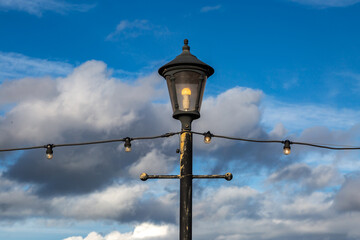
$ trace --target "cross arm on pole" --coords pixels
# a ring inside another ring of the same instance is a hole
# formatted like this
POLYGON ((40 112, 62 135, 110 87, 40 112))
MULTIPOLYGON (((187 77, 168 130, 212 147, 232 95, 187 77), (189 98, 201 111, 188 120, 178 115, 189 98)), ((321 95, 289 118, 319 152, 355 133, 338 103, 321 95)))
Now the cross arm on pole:
MULTIPOLYGON (((140 179, 143 181, 145 181, 149 179, 180 179, 185 176, 175 175, 149 175, 145 173, 143 173, 140 175, 140 179)), ((210 179, 221 178, 225 179, 228 181, 232 180, 233 176, 231 173, 227 173, 223 175, 192 175, 192 178, 210 179)))

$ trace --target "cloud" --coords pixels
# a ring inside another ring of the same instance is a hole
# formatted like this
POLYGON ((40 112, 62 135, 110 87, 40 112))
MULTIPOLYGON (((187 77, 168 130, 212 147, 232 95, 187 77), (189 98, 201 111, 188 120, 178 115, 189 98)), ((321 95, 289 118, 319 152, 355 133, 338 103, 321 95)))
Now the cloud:
POLYGON ((146 172, 144 173, 151 174, 165 174, 173 170, 174 163, 177 159, 174 157, 169 157, 165 155, 158 150, 157 149, 153 149, 131 166, 129 169, 130 174, 134 177, 139 177, 141 173, 146 172))
MULTIPOLYGON (((52 94, 35 94, 26 90, 43 88, 44 80, 36 79, 24 79, 13 81, 0 87, 0 92, 15 89, 20 93, 24 92, 23 96, 14 98, 13 95, 4 95, 3 102, 12 102, 15 106, 0 119, 0 129, 2 133, 0 141, 3 148, 17 146, 41 145, 52 143, 78 142, 132 136, 158 135, 170 131, 178 131, 179 123, 171 118, 171 110, 169 104, 151 103, 168 97, 162 79, 154 74, 140 78, 130 84, 111 77, 104 62, 89 61, 76 68, 68 76, 45 80, 49 89, 53 89, 52 94)), ((50 196, 80 194, 85 194, 106 186, 119 176, 138 179, 139 173, 147 171, 151 173, 165 173, 174 169, 177 164, 175 155, 178 139, 174 137, 169 139, 151 141, 133 142, 133 152, 124 153, 122 143, 119 148, 113 144, 86 146, 81 149, 81 154, 77 154, 78 148, 54 148, 54 159, 44 162, 44 151, 30 151, 20 155, 18 160, 4 171, 4 177, 21 182, 33 183, 35 193, 41 196, 50 196), (76 181, 75 185, 71 180, 76 181)), ((204 130, 215 129, 218 133, 254 137, 264 134, 259 126, 260 114, 258 107, 262 95, 260 91, 242 88, 234 88, 214 98, 205 99, 203 106, 203 117, 207 121, 199 120, 200 125, 194 123, 194 129, 204 130), (235 117, 221 120, 220 116, 230 115, 235 117), (220 119, 223 123, 219 126, 220 119)), ((227 164, 217 160, 216 166, 208 171, 220 171, 231 162, 243 157, 242 164, 259 165, 258 159, 267 163, 263 166, 272 165, 272 161, 267 161, 268 157, 258 156, 262 154, 266 155, 270 152, 259 153, 254 145, 252 149, 245 144, 232 153, 234 143, 217 141, 211 146, 206 146, 201 142, 195 144, 200 147, 200 156, 206 156, 211 153, 212 157, 229 158, 227 164), (247 154, 241 149, 249 148, 247 154), (222 150, 216 152, 217 148, 222 150)), ((276 162, 276 153, 273 157, 276 162)))
POLYGON ((89 233, 87 237, 84 238, 80 237, 69 237, 62 240, 141 240, 149 240, 160 239, 158 240, 172 239, 176 238, 177 234, 176 226, 170 225, 157 225, 150 223, 146 222, 136 226, 133 232, 125 233, 121 233, 117 231, 112 232, 107 235, 102 236, 98 233, 94 232, 89 233))
POLYGON ((261 122, 265 127, 270 128, 280 123, 291 133, 301 132, 303 130, 310 127, 318 126, 327 127, 333 130, 346 130, 357 125, 360 115, 360 111, 349 109, 337 109, 330 106, 324 106, 312 104, 291 104, 282 102, 266 97, 263 102, 262 107, 262 117, 261 122))
POLYGON ((356 4, 360 2, 359 0, 291 0, 289 1, 295 2, 306 5, 323 8, 330 7, 345 7, 350 6, 356 4))
MULTIPOLYGON (((234 178, 232 182, 221 181, 213 183, 206 180, 194 181, 194 239, 302 239, 298 236, 308 239, 349 239, 360 237, 360 232, 353 222, 360 222, 360 214, 355 203, 348 202, 354 196, 349 193, 358 186, 347 180, 337 195, 331 189, 341 187, 343 178, 339 169, 346 159, 352 172, 359 157, 354 153, 337 153, 331 158, 320 150, 312 149, 301 151, 294 146, 292 155, 283 157, 281 144, 268 144, 262 145, 213 138, 211 145, 203 143, 202 137, 194 136, 195 162, 195 171, 222 174, 224 170, 234 172, 234 178), (345 207, 340 206, 339 202, 350 203, 345 207), (353 216, 347 215, 350 210, 353 216), (326 160, 331 162, 322 164, 326 160)), ((178 167, 178 156, 175 152, 179 143, 179 137, 132 142, 132 152, 126 154, 121 143, 54 149, 54 159, 46 161, 44 149, 1 155, 0 200, 0 214, 1 224, 18 222, 35 218, 54 221, 124 223, 135 228, 132 232, 103 234, 97 229, 87 237, 77 236, 68 239, 140 239, 141 233, 161 232, 167 226, 168 230, 163 232, 163 240, 176 238, 171 229, 178 223, 178 181, 170 180, 140 182, 138 176, 141 172, 169 174, 178 167)), ((0 87, 0 99, 3 104, 12 103, 13 107, 0 117, 0 144, 2 148, 87 141, 116 138, 158 135, 167 132, 179 130, 180 123, 173 118, 164 81, 155 73, 128 81, 113 77, 105 63, 98 61, 88 61, 73 69, 66 76, 26 78, 4 82, 0 87), (38 90, 43 89, 52 94, 45 94, 38 90)), ((347 115, 357 116, 355 111, 345 111, 329 108, 280 104, 268 113, 262 102, 266 97, 262 91, 247 88, 235 87, 215 96, 204 99, 200 119, 193 122, 193 130, 203 132, 210 130, 216 134, 266 139, 284 137, 288 129, 293 130, 288 124, 293 116, 297 123, 304 120, 305 128, 292 135, 295 140, 338 141, 342 143, 357 142, 360 125, 353 119, 351 128, 332 130, 328 127, 314 127, 324 117, 330 116, 329 112, 343 121, 347 115), (299 115, 291 107, 306 111, 299 115), (312 109, 322 110, 311 113, 312 109)))
POLYGON ((220 5, 210 6, 205 6, 201 8, 200 12, 206 13, 207 12, 219 10, 222 6, 219 4, 220 5))
POLYGON ((320 165, 316 167, 311 167, 305 164, 301 163, 297 163, 288 166, 273 173, 269 176, 268 180, 273 183, 281 183, 289 186, 285 187, 293 190, 290 191, 296 191, 297 189, 294 184, 298 186, 302 190, 313 192, 314 190, 323 189, 330 186, 339 186, 343 181, 342 175, 338 172, 336 168, 332 166, 320 165))
POLYGON ((23 11, 33 15, 40 16, 46 11, 52 11, 63 14, 72 11, 86 12, 87 11, 94 7, 94 5, 86 4, 77 4, 69 3, 65 1, 53 0, 34 0, 30 1, 24 0, 0 0, 0 10, 5 10, 3 11, 12 10, 23 11))
MULTIPOLYGON (((161 104, 156 107, 150 102, 157 100, 166 94, 163 88, 157 86, 164 81, 154 75, 141 78, 130 84, 110 77, 104 62, 90 61, 78 67, 66 77, 48 80, 34 79, 23 79, 0 85, 0 92, 17 89, 17 93, 25 92, 23 96, 14 97, 9 93, 4 95, 1 102, 12 102, 14 106, 0 121, 0 127, 2 134, 0 138, 1 146, 42 144, 53 142, 72 142, 87 141, 91 139, 120 138, 127 136, 139 136, 161 134, 170 130, 172 122, 167 121, 155 128, 148 128, 144 121, 150 124, 157 122, 167 114, 171 120, 170 109, 166 112, 161 104), (45 85, 54 94, 37 94, 28 91, 34 89, 45 89, 45 85)), ((31 182, 39 186, 38 191, 45 194, 87 192, 106 184, 119 173, 119 169, 123 169, 123 174, 130 174, 124 169, 152 148, 151 142, 145 143, 131 154, 119 151, 114 145, 95 146, 83 149, 82 154, 73 156, 75 149, 63 149, 59 151, 55 150, 53 161, 44 163, 43 153, 37 152, 28 152, 21 156, 19 160, 6 171, 5 175, 11 178, 26 182, 31 182), (74 177, 78 180, 76 185, 70 183, 69 179, 74 177), (119 161, 119 157, 124 159, 119 161)), ((167 155, 169 150, 160 150, 163 154, 167 155)), ((161 140, 156 142, 161 145, 161 140)))
POLYGON ((40 98, 45 100, 46 99, 50 100, 51 99, 58 94, 57 90, 53 83, 51 78, 47 77, 42 78, 26 78, 16 81, 4 81, 1 86, 0 91, 0 106, 2 105, 20 102, 28 101, 32 101, 40 98))
POLYGON ((123 220, 127 218, 135 212, 137 203, 144 192, 146 187, 143 185, 128 186, 114 185, 116 186, 111 186, 102 191, 96 191, 85 196, 63 197, 56 197, 51 200, 51 204, 53 208, 60 212, 60 215, 72 219, 84 220, 95 219, 104 219, 123 220))
POLYGON ((141 19, 137 19, 133 21, 126 20, 122 20, 117 26, 114 32, 110 33, 106 38, 106 40, 116 40, 119 38, 136 38, 142 35, 145 35, 151 33, 156 35, 160 35, 167 34, 168 30, 164 27, 152 24, 147 20, 141 19))
POLYGON ((73 66, 70 64, 62 62, 33 58, 20 54, 16 53, 12 53, 0 52, 0 82, 6 79, 16 79, 28 77, 39 77, 50 76, 54 77, 59 76, 64 76, 68 74, 73 70, 73 66))
POLYGON ((360 186, 360 179, 359 175, 355 175, 348 178, 346 180, 344 184, 338 193, 335 200, 335 206, 339 211, 350 212, 360 212, 360 194, 358 190, 360 186))
POLYGON ((39 196, 31 184, 20 184, 14 181, 9 180, 0 175, 1 184, 0 185, 0 224, 22 221, 27 219, 42 218, 49 220, 60 221, 63 219, 70 221, 105 221, 111 221, 131 223, 141 222, 145 221, 175 223, 176 210, 174 195, 165 191, 160 200, 154 193, 152 189, 148 190, 148 186, 139 180, 137 183, 119 184, 113 184, 106 187, 104 189, 81 195, 46 197, 39 196))

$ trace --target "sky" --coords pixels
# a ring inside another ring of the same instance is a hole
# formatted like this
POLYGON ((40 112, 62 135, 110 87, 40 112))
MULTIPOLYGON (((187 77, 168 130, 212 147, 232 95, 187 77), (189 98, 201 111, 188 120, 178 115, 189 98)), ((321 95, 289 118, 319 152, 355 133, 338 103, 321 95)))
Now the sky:
MULTIPOLYGON (((215 73, 207 80, 201 112, 201 118, 193 122, 193 131, 243 138, 298 141, 335 146, 360 146, 360 0, 301 0, 185 1, 33 0, 0 0, 0 149, 159 135, 180 130, 180 123, 173 118, 166 83, 156 70, 181 53, 184 39, 189 39, 190 52, 215 69, 215 73)), ((143 172, 150 174, 179 174, 178 138, 177 134, 171 138, 132 142, 131 153, 124 151, 123 143, 115 143, 54 149, 54 159, 46 160, 45 149, 0 153, 0 240, 146 240, 177 239, 179 218, 179 182, 175 180, 149 180, 143 183, 138 176, 143 172)), ((284 156, 281 144, 260 144, 213 138, 211 144, 205 144, 201 136, 194 136, 194 174, 218 174, 233 173, 233 180, 193 180, 193 239, 236 240, 325 240, 360 240, 360 151, 337 151, 293 145, 291 155, 284 156)))

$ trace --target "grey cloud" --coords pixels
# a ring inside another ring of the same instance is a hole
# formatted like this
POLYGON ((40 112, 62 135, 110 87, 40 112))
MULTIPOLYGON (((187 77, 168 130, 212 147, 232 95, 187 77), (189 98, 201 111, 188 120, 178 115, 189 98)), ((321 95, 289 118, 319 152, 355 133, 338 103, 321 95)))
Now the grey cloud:
POLYGON ((196 202, 194 209, 195 217, 193 229, 196 229, 193 234, 196 239, 245 239, 249 240, 262 239, 269 239, 273 240, 278 239, 336 239, 336 236, 346 240, 355 239, 360 233, 352 228, 357 224, 352 224, 360 215, 353 216, 337 214, 332 210, 332 195, 329 193, 316 192, 308 196, 297 197, 289 193, 267 192, 262 193, 248 187, 243 188, 235 187, 220 188, 216 191, 205 191, 201 199, 196 202), (209 228, 209 225, 217 227, 209 228), (353 229, 350 234, 349 229, 353 229))
POLYGON ((281 170, 270 175, 269 180, 273 182, 276 182, 286 180, 296 180, 294 181, 300 180, 300 179, 309 177, 311 174, 311 168, 308 166, 304 164, 296 164, 294 165, 288 166, 281 170))
POLYGON ((151 194, 146 191, 147 187, 144 183, 113 184, 101 190, 98 190, 88 194, 69 196, 61 196, 46 198, 40 197, 30 188, 4 178, 0 178, 1 182, 0 205, 0 221, 1 223, 34 218, 59 219, 76 220, 84 221, 93 220, 109 220, 121 222, 137 222, 150 221, 159 223, 164 222, 170 222, 175 223, 177 214, 174 197, 178 196, 171 193, 163 196, 160 200, 153 196, 144 198, 144 194, 151 194))
MULTIPOLYGON (((24 208, 18 215, 12 210, 18 206, 3 195, 2 200, 8 211, 1 212, 8 217, 21 218, 21 212, 31 208, 29 215, 23 214, 23 218, 38 216, 45 218, 76 219, 81 220, 131 222, 154 221, 158 223, 176 223, 178 216, 177 204, 178 193, 171 188, 165 188, 162 193, 156 192, 159 182, 140 182, 137 175, 141 171, 171 172, 177 165, 178 136, 166 139, 132 142, 133 150, 129 153, 124 152, 122 143, 66 148, 55 148, 53 160, 46 160, 44 149, 23 152, 16 161, 1 160, 6 164, 2 179, 13 184, 11 193, 24 200, 17 203, 24 208), (24 185, 29 185, 31 192, 25 191, 24 185), (84 208, 90 205, 97 205, 94 209, 84 208), (125 204, 113 206, 118 201, 125 204), (115 201, 105 202, 113 197, 115 201), (154 166, 148 162, 154 161, 154 166), (115 211, 110 211, 112 205, 115 211)), ((303 234, 310 239, 332 238, 338 236, 349 239, 360 235, 356 227, 344 224, 338 227, 339 223, 348 223, 353 220, 343 214, 332 211, 332 195, 318 192, 325 187, 337 185, 329 180, 338 174, 335 168, 326 165, 311 169, 305 165, 290 165, 300 160, 301 153, 283 157, 281 144, 267 144, 263 145, 216 139, 210 145, 204 144, 201 136, 194 136, 195 161, 205 160, 206 174, 233 171, 237 174, 233 181, 225 184, 241 184, 242 177, 248 177, 262 171, 277 171, 272 177, 273 182, 297 181, 311 190, 307 195, 294 195, 275 188, 263 193, 248 187, 221 186, 210 192, 211 183, 195 184, 195 194, 200 194, 194 200, 194 227, 197 239, 285 239, 303 234)), ((180 123, 172 118, 169 104, 157 103, 168 99, 163 80, 154 74, 137 80, 130 84, 119 79, 112 78, 104 62, 90 61, 78 67, 68 76, 47 82, 58 92, 51 98, 44 95, 12 99, 16 105, 0 119, 0 142, 3 147, 52 143, 78 142, 126 137, 149 136, 179 130, 180 123)), ((269 134, 261 126, 262 113, 260 109, 263 92, 244 88, 234 88, 215 97, 203 100, 202 118, 192 123, 195 131, 212 131, 217 134, 266 139, 286 134, 282 125, 269 134)), ((358 130, 355 126, 350 135, 347 131, 330 132, 325 129, 316 128, 302 134, 299 138, 307 139, 311 132, 319 136, 316 140, 341 138, 347 140, 352 139, 358 130)))
MULTIPOLYGON (((171 118, 170 106, 151 102, 166 96, 162 79, 154 75, 139 79, 131 85, 110 77, 103 62, 90 61, 78 67, 69 76, 51 81, 59 93, 49 100, 41 95, 34 99, 20 99, 16 106, 0 122, 0 128, 4 134, 0 140, 3 147, 12 147, 16 144, 25 146, 52 143, 78 142, 104 139, 113 139, 125 137, 148 136, 179 130, 179 123, 171 118)), ((115 178, 128 177, 137 179, 140 172, 165 173, 172 170, 178 164, 174 160, 178 158, 175 151, 178 146, 178 138, 175 136, 168 139, 133 142, 133 151, 129 153, 122 152, 122 142, 114 148, 114 144, 101 145, 78 148, 54 148, 54 158, 50 161, 44 160, 44 149, 24 153, 17 162, 4 171, 4 176, 17 181, 34 183, 37 194, 44 196, 55 196, 63 194, 84 194, 106 186, 115 178), (155 172, 154 165, 158 161, 159 170, 155 172), (148 161, 149 156, 157 161, 148 161)), ((216 129, 217 133, 253 137, 266 135, 259 126, 260 114, 258 107, 262 93, 249 89, 235 88, 215 98, 205 99, 203 109, 203 117, 207 120, 199 125, 206 129, 216 129), (224 124, 220 125, 218 123, 224 115, 231 115, 235 117, 222 120, 224 124), (236 103, 233 109, 229 103, 236 103)), ((263 147, 264 152, 258 151, 255 145, 242 144, 233 151, 229 151, 236 143, 218 141, 214 140, 214 144, 205 146, 197 137, 195 147, 200 148, 199 155, 206 157, 209 153, 220 159, 209 173, 223 171, 228 164, 240 158, 245 158, 239 163, 238 170, 245 166, 259 166, 266 163, 263 167, 272 166, 282 152, 267 146, 263 147), (277 152, 279 154, 269 154, 269 152, 277 152), (222 159, 229 159, 226 164, 222 159)), ((197 130, 198 123, 194 123, 194 129, 197 130)))
POLYGON ((334 205, 337 210, 347 212, 356 211, 360 211, 360 194, 359 190, 360 184, 360 176, 358 175, 347 178, 345 182, 336 196, 334 205))
POLYGON ((35 100, 39 98, 50 101, 50 100, 58 95, 58 93, 52 79, 46 77, 44 78, 26 78, 16 81, 6 81, 2 83, 0 90, 0 105, 22 102, 27 101, 31 101, 35 100))
POLYGON ((29 186, 16 183, 5 178, 1 176, 0 177, 0 218, 2 222, 12 222, 17 220, 21 220, 27 218, 36 217, 40 217, 46 215, 51 215, 51 205, 43 201, 38 197, 34 195, 32 190, 29 186))
MULTIPOLYGON (((287 166, 270 175, 268 181, 275 183, 283 183, 288 184, 291 182, 300 187, 300 190, 304 190, 310 192, 330 186, 337 186, 342 183, 343 179, 340 173, 332 166, 320 165, 316 167, 311 167, 305 164, 301 163, 291 165, 287 166)), ((294 189, 294 185, 292 185, 293 191, 294 189)))
POLYGON ((208 189, 204 191, 201 201, 196 201, 194 208, 194 217, 197 218, 211 220, 215 221, 220 219, 243 218, 251 218, 249 219, 259 218, 259 211, 261 207, 261 202, 262 198, 260 194, 255 190, 248 187, 225 187, 218 189, 208 189))
MULTIPOLYGON (((93 140, 122 138, 128 136, 133 137, 160 134, 167 132, 171 129, 172 122, 160 124, 166 113, 162 105, 158 106, 151 103, 151 100, 155 100, 162 96, 163 92, 157 85, 160 81, 159 77, 151 76, 141 78, 131 85, 109 77, 104 64, 100 62, 90 61, 78 67, 67 78, 59 78, 50 82, 59 92, 50 100, 40 94, 34 99, 18 99, 17 105, 0 120, 0 128, 3 133, 0 140, 2 146, 25 145, 25 146, 51 143, 72 142, 80 142, 93 140)), ((165 159, 172 159, 166 156, 171 153, 164 144, 167 140, 144 141, 138 147, 134 141, 134 151, 129 154, 117 149, 118 145, 110 144, 83 147, 81 150, 77 148, 54 148, 55 157, 50 162, 45 159, 43 150, 25 152, 18 161, 7 169, 4 174, 7 178, 15 179, 21 182, 29 182, 35 184, 38 194, 44 195, 85 193, 106 185, 115 178, 128 175, 128 167, 145 155, 157 144, 165 159)), ((175 145, 171 155, 175 155, 175 145)), ((16 81, 12 82, 16 86, 16 81)))

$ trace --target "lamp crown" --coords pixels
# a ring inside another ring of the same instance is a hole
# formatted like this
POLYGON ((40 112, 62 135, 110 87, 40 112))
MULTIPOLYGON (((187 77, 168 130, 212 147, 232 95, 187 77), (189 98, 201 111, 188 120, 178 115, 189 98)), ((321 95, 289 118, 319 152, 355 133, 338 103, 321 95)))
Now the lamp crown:
POLYGON ((162 76, 164 77, 166 72, 172 69, 176 69, 196 67, 202 69, 208 77, 212 75, 214 73, 214 69, 210 66, 196 58, 196 56, 192 55, 190 52, 190 47, 188 44, 188 39, 184 39, 184 45, 182 48, 182 53, 176 57, 176 58, 159 68, 158 73, 162 76))

